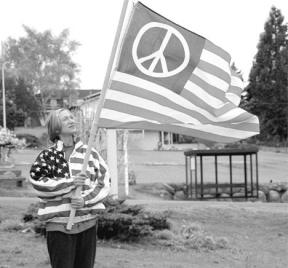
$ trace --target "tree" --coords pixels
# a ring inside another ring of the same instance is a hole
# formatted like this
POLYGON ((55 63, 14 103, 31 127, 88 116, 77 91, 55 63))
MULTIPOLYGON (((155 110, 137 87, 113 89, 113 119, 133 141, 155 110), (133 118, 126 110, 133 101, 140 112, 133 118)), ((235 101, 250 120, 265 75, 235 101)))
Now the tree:
POLYGON ((50 30, 39 32, 24 25, 26 36, 18 39, 18 40, 10 37, 5 45, 6 45, 6 51, 5 60, 13 64, 14 64, 17 76, 23 79, 26 83, 31 85, 33 90, 34 94, 39 93, 41 97, 41 103, 44 110, 51 95, 54 91, 59 89, 66 90, 72 90, 79 87, 79 80, 77 76, 79 72, 79 66, 71 59, 79 44, 78 42, 69 40, 69 32, 67 29, 62 31, 58 36, 53 36, 50 30))
POLYGON ((36 98, 33 92, 32 86, 27 84, 26 83, 23 78, 17 78, 16 83, 14 91, 14 101, 18 110, 22 110, 25 116, 25 118, 29 117, 38 120, 40 115, 41 110, 41 106, 39 102, 36 98))
MULTIPOLYGON (((10 77, 6 77, 5 82, 5 86, 6 92, 5 96, 6 112, 6 120, 7 128, 12 129, 17 125, 17 121, 23 121, 23 112, 22 110, 18 111, 15 102, 14 103, 15 98, 14 89, 16 85, 16 80, 10 77)), ((0 125, 4 126, 3 125, 3 104, 2 91, 2 87, 1 89, 1 93, 0 114, 0 125)), ((0 81, 2 85, 2 80, 0 80, 0 81)))
MULTIPOLYGON (((15 126, 23 126, 25 118, 29 116, 32 118, 39 118, 40 110, 40 106, 33 93, 30 86, 26 84, 23 79, 18 79, 10 74, 6 76, 5 81, 6 118, 6 120, 8 129, 14 129, 15 126)), ((0 125, 4 126, 3 125, 3 107, 2 88, 1 88, 0 111, 0 125)), ((0 81, 1 85, 2 83, 1 79, 0 81)))
POLYGON ((281 142, 287 140, 288 100, 288 58, 287 47, 288 43, 287 32, 287 25, 284 24, 284 18, 278 8, 272 6, 270 13, 269 18, 265 24, 265 32, 260 35, 260 41, 258 45, 258 51, 254 59, 253 65, 249 77, 249 83, 245 90, 247 91, 241 105, 252 113, 258 116, 260 120, 260 140, 268 141, 281 142))

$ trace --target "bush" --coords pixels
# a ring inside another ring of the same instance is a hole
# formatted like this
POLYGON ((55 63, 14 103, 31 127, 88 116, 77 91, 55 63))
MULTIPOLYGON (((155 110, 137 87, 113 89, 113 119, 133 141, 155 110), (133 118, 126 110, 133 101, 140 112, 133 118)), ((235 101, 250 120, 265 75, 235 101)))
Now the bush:
MULTIPOLYGON (((167 215, 164 213, 154 213, 146 211, 139 205, 130 206, 116 201, 111 205, 111 200, 110 205, 103 213, 99 214, 98 221, 98 229, 97 234, 99 239, 104 239, 106 240, 113 239, 121 241, 138 241, 142 238, 152 235, 154 230, 161 230, 171 228, 167 220, 167 215)), ((22 218, 24 222, 33 222, 33 229, 38 234, 45 235, 46 232, 44 223, 40 221, 37 216, 38 203, 29 206, 26 213, 24 214, 22 218)), ((108 202, 104 202, 107 207, 108 202)))
POLYGON ((108 213, 101 216, 98 221, 98 230, 97 234, 100 239, 114 239, 122 241, 135 241, 142 237, 147 236, 152 234, 152 230, 151 226, 147 225, 145 221, 137 218, 137 216, 133 216, 128 214, 118 213, 108 213))
POLYGON ((224 237, 216 237, 216 238, 211 235, 207 235, 204 231, 201 225, 200 225, 196 223, 191 223, 188 225, 183 225, 180 234, 181 238, 180 238, 184 244, 186 248, 190 248, 199 250, 200 249, 204 249, 213 250, 227 248, 228 246, 228 239, 224 237))
POLYGON ((26 144, 26 147, 29 148, 36 148, 40 146, 41 144, 38 139, 38 138, 33 135, 29 134, 18 134, 16 135, 18 139, 24 139, 26 144))
POLYGON ((39 203, 33 203, 28 207, 27 212, 23 214, 22 221, 23 219, 24 223, 32 223, 32 228, 35 232, 37 234, 41 235, 46 236, 46 228, 45 223, 39 220, 38 217, 37 212, 39 207, 39 203))
POLYGON ((0 229, 0 230, 8 232, 13 232, 23 230, 24 226, 23 228, 23 223, 22 223, 18 220, 12 219, 8 219, 1 222, 0 229))
MULTIPOLYGON (((143 206, 135 205, 134 206, 123 204, 123 201, 111 200, 108 197, 104 202, 108 208, 103 213, 99 214, 98 223, 98 229, 97 234, 99 239, 108 240, 112 239, 124 242, 136 242, 143 241, 143 238, 149 238, 148 242, 152 245, 167 247, 180 251, 192 249, 201 250, 213 250, 228 248, 228 239, 224 237, 216 237, 206 233, 204 230, 202 225, 198 223, 189 223, 180 227, 179 231, 174 231, 168 220, 168 214, 165 212, 152 212, 144 210, 143 206)), ((46 233, 45 224, 39 221, 37 215, 38 203, 29 206, 26 213, 23 216, 23 221, 31 223, 32 227, 36 234, 45 235, 46 233)), ((20 226, 18 224, 9 226, 9 230, 16 230, 20 226)))
POLYGON ((35 221, 33 220, 38 219, 37 212, 39 207, 39 203, 34 203, 30 205, 27 210, 24 214, 22 218, 22 219, 26 224, 26 222, 35 221))
POLYGON ((154 236, 156 239, 165 240, 175 240, 175 234, 170 230, 165 229, 165 230, 156 231, 154 234, 154 236))
POLYGON ((108 208, 106 212, 100 215, 98 222, 98 237, 101 239, 111 239, 111 238, 122 241, 137 241, 141 238, 152 235, 153 231, 166 229, 170 227, 166 217, 168 216, 163 213, 155 213, 144 211, 143 207, 138 205, 132 206, 122 204, 112 208, 108 208))

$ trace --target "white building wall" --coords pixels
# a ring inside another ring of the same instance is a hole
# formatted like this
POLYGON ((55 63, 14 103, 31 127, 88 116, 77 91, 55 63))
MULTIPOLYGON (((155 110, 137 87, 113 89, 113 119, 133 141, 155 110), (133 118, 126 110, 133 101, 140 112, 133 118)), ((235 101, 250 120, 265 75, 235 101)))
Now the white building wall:
POLYGON ((146 130, 144 131, 138 130, 140 131, 129 131, 128 142, 128 149, 135 150, 140 150, 138 149, 147 150, 156 150, 158 146, 159 138, 159 132, 155 131, 150 131, 146 130))

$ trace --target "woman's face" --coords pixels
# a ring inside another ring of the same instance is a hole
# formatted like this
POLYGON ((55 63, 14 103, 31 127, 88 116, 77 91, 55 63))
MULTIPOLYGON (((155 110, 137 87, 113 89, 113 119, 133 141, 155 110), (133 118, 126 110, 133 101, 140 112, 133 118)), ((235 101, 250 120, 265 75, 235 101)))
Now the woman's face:
POLYGON ((72 113, 67 110, 60 111, 59 118, 62 124, 62 127, 61 134, 75 134, 77 130, 76 127, 75 119, 72 113))

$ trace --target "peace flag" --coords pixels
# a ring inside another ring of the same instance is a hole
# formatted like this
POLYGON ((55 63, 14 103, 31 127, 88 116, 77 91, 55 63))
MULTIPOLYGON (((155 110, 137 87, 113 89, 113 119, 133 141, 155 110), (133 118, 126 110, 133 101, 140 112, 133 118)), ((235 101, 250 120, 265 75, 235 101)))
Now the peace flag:
POLYGON ((257 117, 238 107, 243 86, 241 78, 232 65, 231 56, 224 50, 203 37, 196 34, 159 15, 139 2, 134 6, 122 44, 118 64, 111 77, 110 84, 106 94, 105 101, 100 114, 99 127, 122 129, 142 129, 162 131, 182 134, 212 141, 228 143, 244 139, 259 133, 259 123, 257 117))

